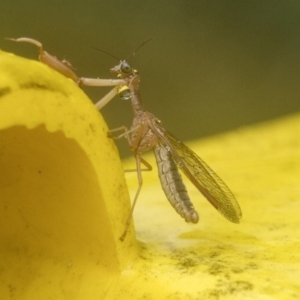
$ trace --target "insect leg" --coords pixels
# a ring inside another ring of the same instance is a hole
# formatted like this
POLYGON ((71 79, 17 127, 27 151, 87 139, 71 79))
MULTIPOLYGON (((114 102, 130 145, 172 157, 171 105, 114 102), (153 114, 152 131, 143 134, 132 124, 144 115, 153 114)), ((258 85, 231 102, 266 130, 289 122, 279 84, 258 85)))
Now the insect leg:
POLYGON ((80 80, 84 86, 117 86, 126 84, 126 81, 122 79, 109 79, 93 78, 89 78, 81 77, 80 80))
POLYGON ((71 79, 76 83, 80 85, 80 80, 73 70, 71 63, 65 60, 61 61, 59 60, 54 56, 50 54, 43 49, 42 43, 36 40, 29 38, 23 37, 15 39, 11 38, 7 39, 10 40, 17 42, 25 42, 30 43, 34 45, 38 48, 39 54, 39 60, 43 63, 47 65, 51 68, 57 71, 63 75, 71 79))
MULTIPOLYGON (((146 168, 140 170, 143 171, 152 171, 153 168, 152 167, 148 162, 141 157, 141 162, 146 168)), ((126 172, 137 172, 137 169, 125 169, 127 170, 123 170, 126 172)))
POLYGON ((114 88, 95 104, 96 108, 99 110, 101 109, 117 95, 118 91, 118 90, 116 87, 114 88))
POLYGON ((141 163, 142 159, 139 153, 136 153, 135 157, 136 159, 136 163, 138 178, 138 188, 133 201, 128 217, 126 222, 124 231, 120 238, 121 241, 123 241, 128 231, 129 226, 130 224, 134 209, 136 203, 140 192, 141 190, 143 181, 141 171, 141 163))
POLYGON ((150 164, 142 158, 140 153, 136 151, 137 147, 136 149, 135 143, 132 142, 131 137, 129 133, 136 132, 137 132, 137 137, 139 137, 143 129, 141 125, 139 125, 129 130, 124 126, 111 130, 110 133, 113 132, 121 131, 125 132, 120 135, 115 137, 111 136, 111 138, 118 139, 124 137, 126 138, 131 148, 131 149, 135 151, 136 167, 135 171, 137 172, 138 180, 138 188, 136 193, 130 210, 129 215, 126 222, 124 231, 120 238, 121 241, 123 241, 127 233, 130 224, 134 209, 136 203, 141 190, 143 181, 142 176, 142 171, 145 170, 149 171, 153 169, 152 168, 150 164), (142 164, 146 166, 146 170, 141 168, 141 164, 142 164))
POLYGON ((127 133, 130 133, 135 131, 141 126, 139 126, 132 128, 129 131, 128 128, 126 126, 122 126, 117 128, 116 128, 109 131, 108 136, 109 137, 115 139, 119 139, 125 137, 127 140, 130 146, 132 146, 130 135, 127 133), (111 134, 112 132, 116 132, 118 131, 122 131, 125 132, 117 136, 112 136, 111 134))
POLYGON ((16 42, 24 42, 29 43, 34 45, 38 48, 39 54, 39 60, 51 68, 57 71, 63 75, 71 79, 80 86, 84 85, 87 86, 116 86, 112 90, 96 103, 95 106, 99 109, 103 108, 109 101, 113 99, 118 92, 117 86, 121 86, 126 84, 126 81, 122 79, 110 79, 88 78, 83 78, 85 77, 80 78, 76 75, 70 62, 65 60, 61 61, 54 56, 50 54, 43 49, 42 43, 38 41, 31 38, 24 37, 16 39, 10 38, 7 39, 16 42))
POLYGON ((90 86, 116 86, 102 98, 95 104, 96 108, 100 110, 118 94, 118 88, 120 85, 124 85, 126 82, 122 79, 104 79, 96 78, 98 79, 89 78, 85 78, 83 77, 79 79, 79 81, 81 85, 90 86))
MULTIPOLYGON (((127 134, 135 131, 140 127, 138 126, 130 130, 128 130, 126 126, 122 126, 111 130, 110 131, 108 134, 108 137, 115 139, 119 139, 125 137, 130 145, 131 145, 131 140, 129 135, 127 134), (124 133, 118 136, 112 136, 111 134, 112 132, 116 132, 118 131, 123 131, 124 133)), ((146 168, 147 169, 141 169, 141 171, 150 171, 153 169, 151 165, 145 160, 141 157, 140 156, 141 162, 146 168)), ((137 172, 137 169, 126 169, 125 172, 137 172)))

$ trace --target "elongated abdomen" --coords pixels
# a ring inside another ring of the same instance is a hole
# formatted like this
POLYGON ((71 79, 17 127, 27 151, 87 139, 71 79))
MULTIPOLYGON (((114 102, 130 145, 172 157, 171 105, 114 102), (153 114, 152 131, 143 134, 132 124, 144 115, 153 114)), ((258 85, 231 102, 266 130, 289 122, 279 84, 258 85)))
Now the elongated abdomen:
POLYGON ((191 202, 185 186, 182 180, 181 176, 175 163, 172 158, 171 153, 164 147, 160 145, 154 147, 154 153, 156 158, 158 169, 158 173, 161 183, 163 189, 167 198, 176 211, 188 222, 197 223, 199 219, 198 213, 195 210, 191 202))

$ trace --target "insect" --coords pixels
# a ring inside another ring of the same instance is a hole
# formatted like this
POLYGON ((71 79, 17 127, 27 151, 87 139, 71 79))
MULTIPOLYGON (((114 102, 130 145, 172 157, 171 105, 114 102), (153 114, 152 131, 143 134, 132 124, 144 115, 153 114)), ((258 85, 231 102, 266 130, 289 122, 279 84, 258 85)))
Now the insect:
MULTIPOLYGON (((219 177, 202 159, 183 143, 177 139, 162 126, 161 122, 153 114, 143 109, 140 92, 140 77, 137 71, 125 60, 119 61, 121 62, 109 71, 117 75, 118 79, 98 79, 79 77, 76 75, 70 63, 66 61, 60 61, 55 57, 44 51, 41 43, 30 38, 10 39, 17 42, 26 42, 31 43, 37 46, 40 54, 39 59, 44 63, 67 77, 71 78, 74 82, 80 86, 84 85, 95 86, 115 86, 112 90, 94 105, 99 109, 103 108, 117 93, 124 100, 131 100, 134 116, 132 125, 129 130, 124 126, 110 131, 109 137, 116 139, 124 137, 126 138, 132 151, 134 152, 139 185, 133 201, 129 215, 126 222, 124 231, 119 240, 124 240, 130 224, 134 208, 142 187, 142 163, 148 170, 152 169, 151 165, 142 158, 142 153, 150 149, 153 149, 158 168, 158 173, 162 188, 167 198, 178 214, 188 222, 195 223, 199 222, 199 217, 190 199, 185 186, 182 180, 179 170, 183 172, 194 185, 213 206, 228 220, 235 223, 239 223, 242 213, 239 205, 231 191, 219 177), (111 132, 124 131, 118 136, 112 136, 111 132)), ((146 40, 136 51, 147 42, 146 40)))
POLYGON ((239 223, 242 213, 239 205, 231 191, 215 172, 199 157, 189 148, 183 143, 176 138, 162 126, 161 121, 152 114, 144 109, 141 102, 140 87, 140 77, 137 71, 133 69, 128 62, 124 60, 110 70, 118 76, 118 77, 124 79, 130 92, 130 97, 134 115, 133 123, 129 130, 124 126, 111 131, 114 132, 120 130, 124 132, 115 138, 125 137, 131 149, 134 153, 136 164, 136 168, 138 176, 139 186, 134 198, 130 213, 126 223, 125 229, 120 239, 124 240, 128 230, 134 208, 142 186, 141 163, 150 171, 151 167, 140 155, 149 149, 153 149, 158 169, 158 173, 162 188, 167 198, 178 214, 187 222, 198 223, 199 217, 190 199, 185 186, 180 175, 179 170, 183 172, 194 185, 219 212, 228 220, 235 223, 239 223))

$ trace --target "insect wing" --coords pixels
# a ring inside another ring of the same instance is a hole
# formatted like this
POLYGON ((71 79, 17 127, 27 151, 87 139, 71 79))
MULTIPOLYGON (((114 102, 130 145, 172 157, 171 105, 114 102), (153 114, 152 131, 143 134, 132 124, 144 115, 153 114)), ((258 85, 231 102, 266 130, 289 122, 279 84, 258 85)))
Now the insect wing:
POLYGON ((196 187, 208 200, 222 215, 230 221, 235 223, 239 223, 239 219, 243 216, 239 205, 231 191, 226 185, 212 169, 199 157, 189 148, 185 144, 178 140, 158 123, 156 122, 155 124, 151 123, 151 127, 159 139, 160 143, 169 149, 175 162, 182 171, 196 187))

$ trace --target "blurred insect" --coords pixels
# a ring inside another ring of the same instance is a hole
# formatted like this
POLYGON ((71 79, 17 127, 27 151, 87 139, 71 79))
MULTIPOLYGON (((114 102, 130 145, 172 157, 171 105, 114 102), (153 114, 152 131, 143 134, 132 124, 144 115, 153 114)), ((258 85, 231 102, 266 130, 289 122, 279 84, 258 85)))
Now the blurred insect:
POLYGON ((196 223, 199 221, 199 217, 190 199, 178 169, 179 168, 195 186, 218 211, 231 222, 238 223, 242 215, 240 207, 234 196, 227 186, 211 168, 189 148, 175 137, 162 126, 161 121, 156 118, 152 113, 145 111, 142 105, 139 85, 140 83, 140 77, 135 69, 124 59, 110 71, 126 81, 126 86, 129 90, 129 94, 126 98, 131 100, 134 115, 133 124, 129 130, 124 126, 113 130, 110 132, 123 131, 121 135, 114 137, 110 135, 113 138, 117 139, 122 137, 126 138, 131 149, 134 153, 136 161, 136 169, 138 176, 139 185, 126 223, 125 229, 120 239, 124 240, 128 230, 135 205, 142 186, 141 163, 149 170, 153 169, 140 155, 149 149, 153 149, 158 168, 158 173, 162 188, 167 198, 178 214, 188 222, 196 223))

